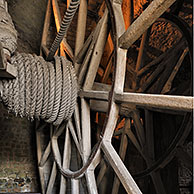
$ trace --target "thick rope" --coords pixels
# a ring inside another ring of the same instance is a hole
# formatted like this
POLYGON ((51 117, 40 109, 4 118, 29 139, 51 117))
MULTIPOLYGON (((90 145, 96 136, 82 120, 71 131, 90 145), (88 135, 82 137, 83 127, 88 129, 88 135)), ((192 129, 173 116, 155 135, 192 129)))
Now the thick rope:
POLYGON ((51 47, 48 55, 47 60, 52 60, 62 40, 66 34, 72 20, 79 5, 80 1, 81 0, 71 0, 70 4, 66 12, 65 13, 63 20, 61 24, 60 29, 51 47))
POLYGON ((76 102, 77 92, 77 80, 71 63, 62 57, 55 57, 55 69, 53 64, 49 62, 45 62, 43 58, 37 56, 33 56, 29 54, 17 54, 11 58, 11 64, 17 68, 17 74, 16 79, 8 80, 4 79, 0 80, 0 84, 3 88, 1 96, 1 99, 11 112, 22 117, 26 116, 28 118, 32 120, 35 118, 44 120, 55 125, 59 125, 63 120, 68 120, 72 116, 76 102))

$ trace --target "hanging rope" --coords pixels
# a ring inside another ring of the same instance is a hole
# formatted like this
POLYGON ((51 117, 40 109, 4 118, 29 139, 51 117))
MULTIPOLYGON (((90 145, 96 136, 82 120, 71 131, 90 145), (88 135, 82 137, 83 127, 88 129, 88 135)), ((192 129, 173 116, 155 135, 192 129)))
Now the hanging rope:
POLYGON ((11 58, 11 64, 17 68, 17 74, 16 79, 8 80, 0 80, 0 84, 3 88, 1 94, 1 99, 11 112, 22 117, 26 116, 28 118, 32 120, 35 118, 44 120, 55 125, 59 125, 63 120, 68 120, 72 116, 76 102, 77 94, 77 81, 74 70, 70 62, 62 57, 55 56, 55 69, 53 64, 49 62, 45 62, 43 58, 39 56, 33 56, 29 54, 17 54, 11 58))
POLYGON ((66 34, 75 13, 79 5, 80 1, 81 0, 71 0, 70 4, 66 12, 65 13, 63 20, 61 24, 60 29, 51 47, 48 55, 47 60, 49 60, 49 61, 53 59, 53 57, 55 54, 62 40, 66 34))
POLYGON ((0 41, 3 47, 4 53, 10 56, 16 49, 17 47, 17 31, 16 31, 13 23, 11 17, 7 11, 6 6, 6 5, 5 1, 0 1, 0 41))

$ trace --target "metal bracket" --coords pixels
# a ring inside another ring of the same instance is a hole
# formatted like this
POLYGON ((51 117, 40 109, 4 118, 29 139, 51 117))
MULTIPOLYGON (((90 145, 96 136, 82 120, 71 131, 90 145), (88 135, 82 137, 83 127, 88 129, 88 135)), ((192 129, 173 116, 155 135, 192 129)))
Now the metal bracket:
POLYGON ((0 42, 0 78, 15 78, 17 74, 17 71, 15 67, 9 63, 8 64, 7 59, 5 53, 4 53, 2 44, 0 42))

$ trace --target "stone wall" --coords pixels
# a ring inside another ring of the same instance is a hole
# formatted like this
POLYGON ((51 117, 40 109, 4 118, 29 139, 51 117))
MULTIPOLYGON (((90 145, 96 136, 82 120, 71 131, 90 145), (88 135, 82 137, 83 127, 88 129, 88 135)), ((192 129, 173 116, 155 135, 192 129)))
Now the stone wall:
MULTIPOLYGON (((36 145, 34 128, 33 124, 25 118, 18 118, 11 114, 10 115, 4 107, 0 102, 0 193, 27 192, 39 192, 40 190, 38 172, 37 166, 36 145)), ((39 54, 40 43, 45 13, 46 5, 47 0, 19 0, 7 0, 8 6, 8 10, 12 18, 14 24, 18 33, 18 44, 17 51, 21 52, 30 53, 34 53, 39 54)))
POLYGON ((33 123, 29 122, 26 118, 18 118, 11 114, 10 115, 1 103, 0 105, 0 125, 1 123, 0 132, 0 193, 15 192, 37 192, 39 189, 37 175, 36 154, 35 139, 33 127, 33 123))

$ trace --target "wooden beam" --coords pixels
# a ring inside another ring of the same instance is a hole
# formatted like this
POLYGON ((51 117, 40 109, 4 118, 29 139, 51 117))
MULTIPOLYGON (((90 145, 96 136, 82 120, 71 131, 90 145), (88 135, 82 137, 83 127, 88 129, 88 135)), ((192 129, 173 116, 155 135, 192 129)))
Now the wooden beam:
POLYGON ((133 93, 128 93, 126 92, 122 94, 115 93, 115 101, 118 103, 129 103, 137 105, 141 105, 151 107, 165 109, 170 109, 174 110, 185 111, 189 112, 193 110, 193 102, 194 98, 189 96, 182 96, 164 95, 151 94, 133 93))
POLYGON ((174 0, 154 0, 143 12, 132 24, 126 31, 123 35, 120 36, 119 41, 119 46, 124 49, 127 49, 141 36, 154 22, 158 18, 176 1, 174 0))
POLYGON ((128 194, 140 194, 142 193, 139 189, 132 177, 128 171, 126 167, 123 163, 119 156, 113 147, 110 142, 106 141, 103 141, 102 146, 103 151, 105 154, 109 162, 113 168, 118 177, 122 183, 128 194))

